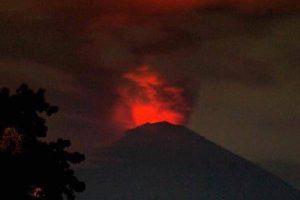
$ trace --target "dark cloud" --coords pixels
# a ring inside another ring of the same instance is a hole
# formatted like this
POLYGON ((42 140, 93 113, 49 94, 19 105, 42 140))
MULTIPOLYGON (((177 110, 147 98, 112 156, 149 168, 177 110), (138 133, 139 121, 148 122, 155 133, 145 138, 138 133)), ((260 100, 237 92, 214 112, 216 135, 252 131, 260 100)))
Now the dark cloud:
POLYGON ((114 89, 122 83, 121 74, 146 63, 159 71, 164 78, 188 87, 192 95, 199 95, 198 104, 191 118, 190 126, 198 132, 234 151, 253 160, 261 159, 262 155, 273 159, 288 157, 299 163, 296 152, 299 141, 297 120, 290 120, 299 117, 299 69, 300 31, 299 0, 274 0, 270 1, 244 0, 231 1, 227 0, 205 1, 195 0, 183 1, 131 0, 105 1, 67 0, 41 1, 35 0, 23 1, 11 0, 4 3, 0 8, 0 85, 15 88, 20 82, 26 82, 35 88, 45 87, 52 102, 62 107, 57 119, 50 120, 51 129, 54 134, 50 137, 63 136, 72 139, 76 147, 92 156, 100 145, 114 138, 120 130, 110 120, 109 114, 118 95, 114 89), (257 150, 253 150, 253 146, 257 146, 257 150))
POLYGON ((75 96, 79 94, 82 88, 77 80, 75 76, 64 71, 45 65, 32 61, 15 61, 10 59, 6 59, 2 58, 0 61, 0 67, 1 79, 0 84, 3 86, 8 83, 12 86, 16 87, 22 82, 26 83, 30 83, 33 87, 37 88, 38 87, 42 87, 47 88, 52 91, 58 93, 62 95, 73 95, 75 96))

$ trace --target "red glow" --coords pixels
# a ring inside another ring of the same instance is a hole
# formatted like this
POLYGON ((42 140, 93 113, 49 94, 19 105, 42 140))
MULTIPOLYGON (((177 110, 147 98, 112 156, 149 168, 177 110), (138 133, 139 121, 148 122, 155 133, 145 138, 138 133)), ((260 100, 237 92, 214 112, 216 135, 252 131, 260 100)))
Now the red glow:
POLYGON ((125 84, 126 85, 119 88, 120 102, 116 108, 115 113, 115 119, 120 122, 126 124, 127 128, 130 128, 141 125, 145 123, 152 123, 162 121, 167 121, 176 124, 184 124, 186 121, 187 112, 190 110, 184 94, 184 89, 179 87, 168 84, 157 72, 153 71, 147 66, 142 66, 137 69, 124 74, 123 78, 129 82, 125 84))
POLYGON ((146 8, 151 9, 151 8, 157 10, 170 10, 187 9, 192 8, 197 5, 199 4, 199 0, 127 0, 132 2, 130 3, 138 6, 146 8))

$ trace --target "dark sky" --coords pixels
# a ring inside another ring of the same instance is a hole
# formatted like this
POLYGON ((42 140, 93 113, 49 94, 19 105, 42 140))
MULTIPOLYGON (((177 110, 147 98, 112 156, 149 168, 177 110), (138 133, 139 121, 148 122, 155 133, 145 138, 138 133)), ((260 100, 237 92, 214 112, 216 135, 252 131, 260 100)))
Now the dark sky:
POLYGON ((194 103, 188 126, 195 131, 230 150, 272 171, 300 188, 300 67, 300 4, 298 0, 273 0, 269 1, 253 0, 206 0, 165 1, 153 0, 54 0, 50 1, 28 0, 0 1, 0 86, 15 88, 23 81, 35 88, 42 87, 47 89, 49 101, 60 106, 61 110, 58 115, 49 121, 50 130, 49 134, 50 138, 62 137, 72 139, 75 148, 87 154, 91 165, 96 158, 96 153, 104 144, 120 135, 120 128, 111 121, 111 111, 118 96, 115 89, 122 83, 121 74, 144 64, 150 65, 167 80, 187 83, 192 94, 194 103))

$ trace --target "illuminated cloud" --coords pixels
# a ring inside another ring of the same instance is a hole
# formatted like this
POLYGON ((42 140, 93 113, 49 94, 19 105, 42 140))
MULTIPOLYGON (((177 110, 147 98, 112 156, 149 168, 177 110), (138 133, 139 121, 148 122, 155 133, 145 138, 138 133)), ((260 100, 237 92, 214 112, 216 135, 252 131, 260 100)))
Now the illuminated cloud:
POLYGON ((149 66, 145 65, 126 73, 122 76, 127 82, 121 85, 118 89, 120 98, 116 105, 113 115, 114 119, 117 123, 121 123, 128 128, 132 128, 147 123, 151 123, 165 121, 176 124, 184 124, 186 123, 192 107, 191 103, 185 93, 185 89, 182 87, 170 84, 157 72, 152 70, 149 66))

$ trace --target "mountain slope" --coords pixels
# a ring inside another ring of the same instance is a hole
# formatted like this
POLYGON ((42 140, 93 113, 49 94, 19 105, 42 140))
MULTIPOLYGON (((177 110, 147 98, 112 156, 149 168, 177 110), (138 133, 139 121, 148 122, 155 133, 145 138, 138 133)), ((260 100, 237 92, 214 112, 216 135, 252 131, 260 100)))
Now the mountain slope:
POLYGON ((274 200, 299 200, 300 196, 299 192, 276 177, 238 156, 209 141, 201 136, 182 126, 173 125, 166 122, 151 124, 146 124, 142 126, 128 131, 124 137, 110 148, 108 155, 119 162, 102 163, 97 170, 97 175, 93 174, 93 179, 97 178, 97 181, 93 183, 96 187, 99 196, 96 195, 89 200, 103 199, 150 200, 159 199, 166 200, 170 199, 197 200, 274 200))

